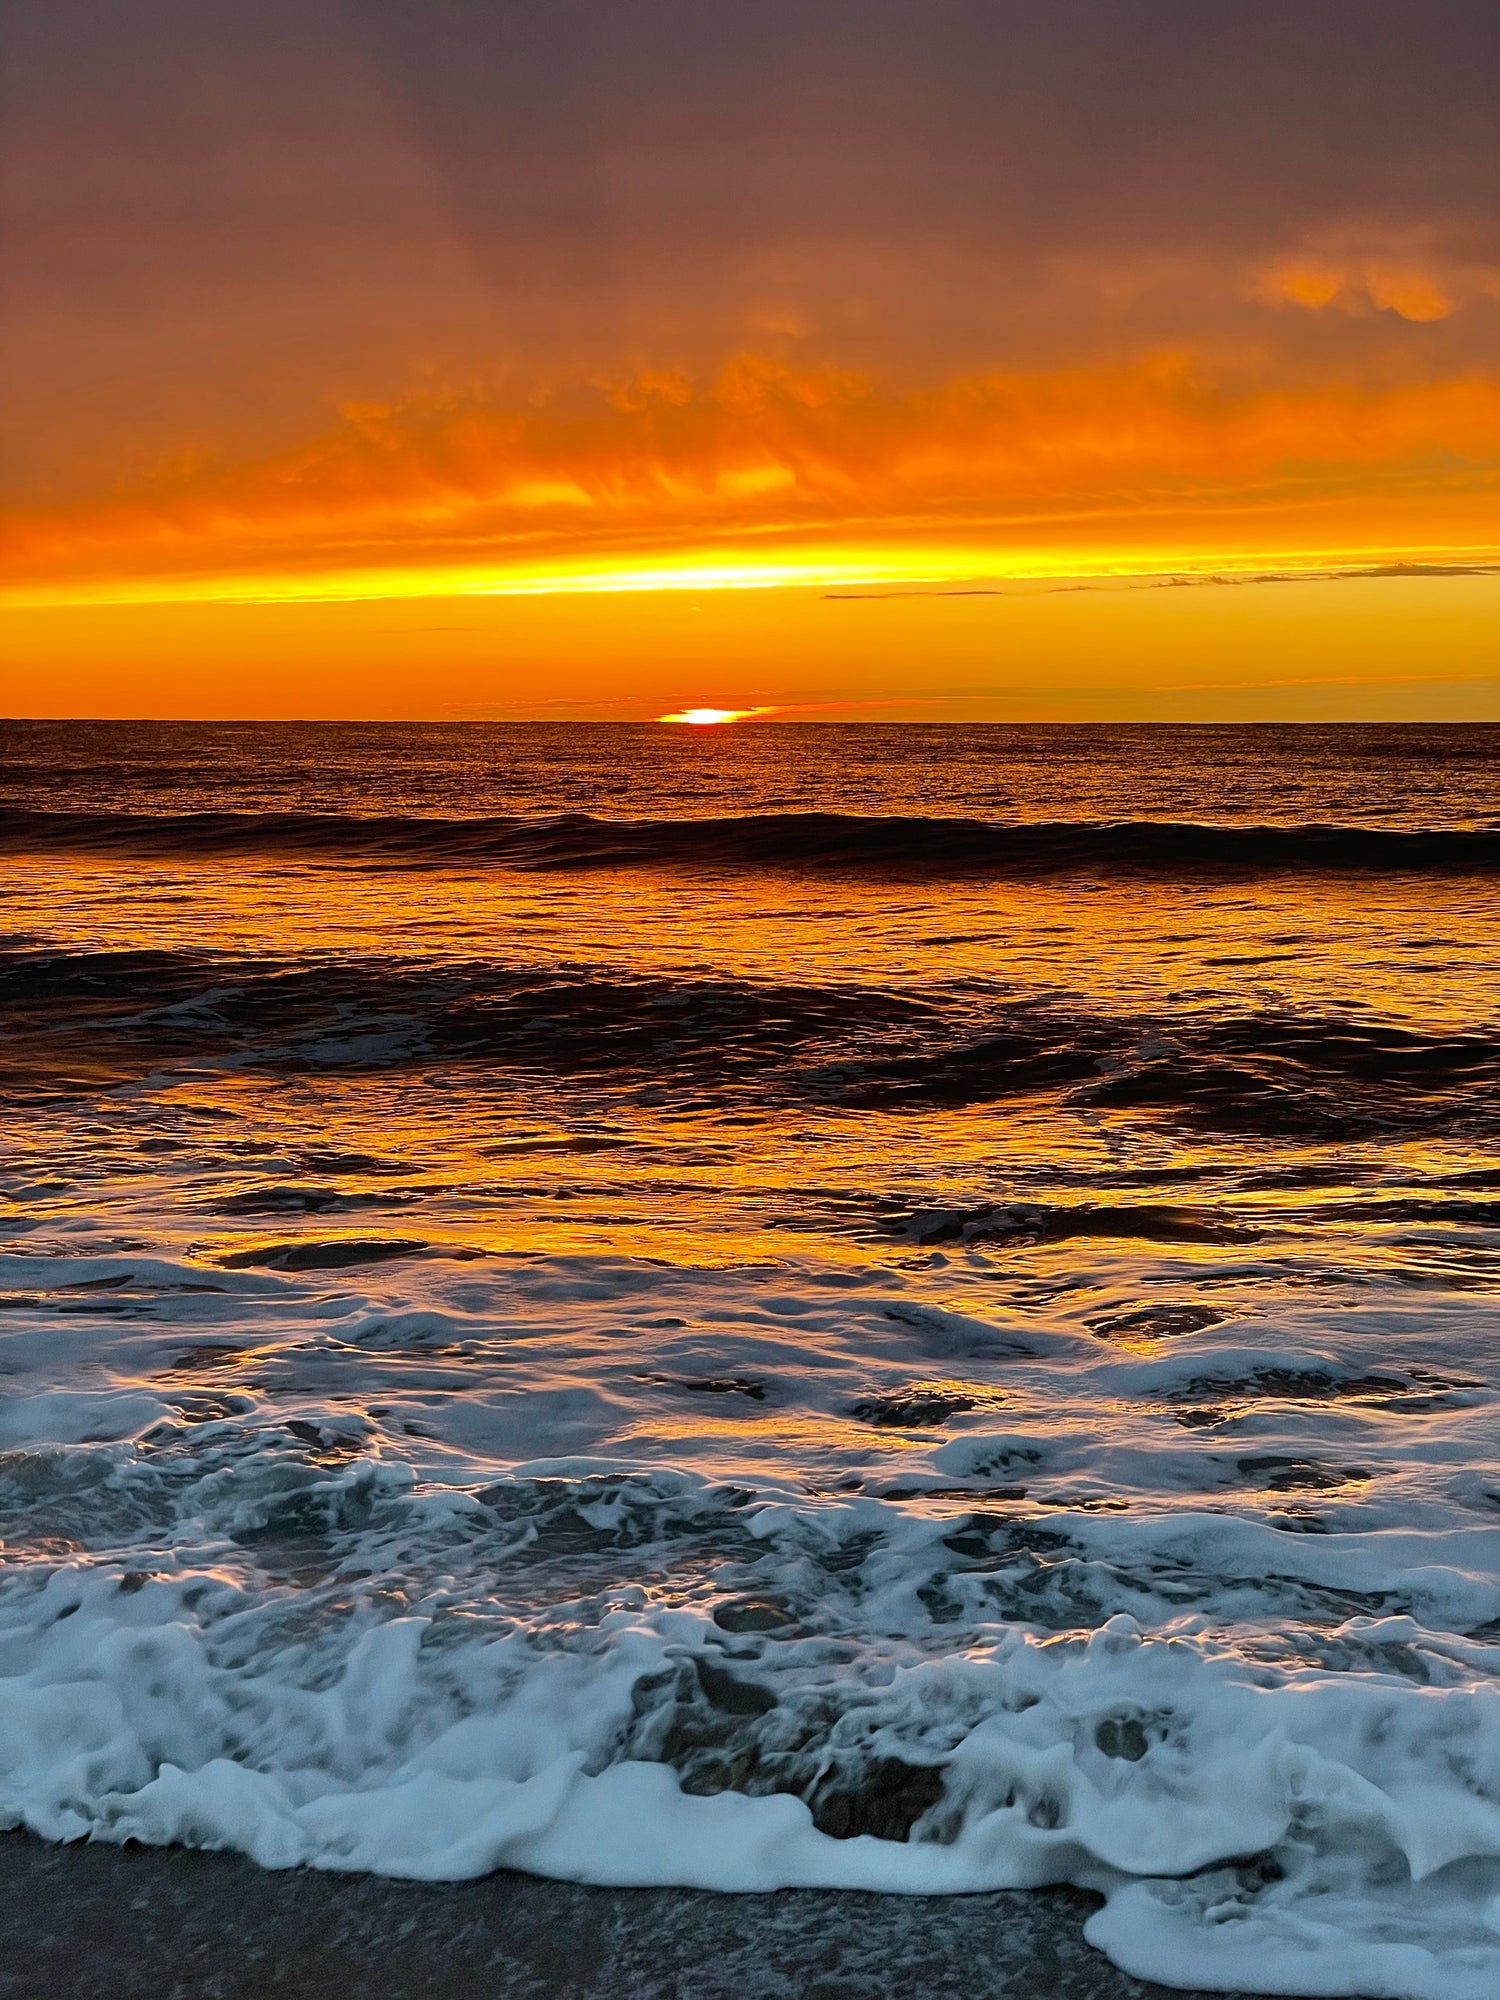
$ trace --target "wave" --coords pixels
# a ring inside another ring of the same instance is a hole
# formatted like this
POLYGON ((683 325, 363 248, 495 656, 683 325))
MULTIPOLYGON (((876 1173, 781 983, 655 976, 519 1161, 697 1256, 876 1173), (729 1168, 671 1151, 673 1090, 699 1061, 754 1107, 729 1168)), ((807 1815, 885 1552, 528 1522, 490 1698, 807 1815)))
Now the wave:
POLYGON ((654 1102, 689 1097, 888 1113, 995 1104, 1044 1095, 1081 1110, 1118 1109, 1155 1124, 1314 1142, 1386 1131, 1493 1130, 1500 1093, 1500 1026, 1488 1021, 1460 1034, 1291 1010, 1132 1018, 957 989, 632 975, 595 968, 330 960, 313 964, 156 951, 78 952, 19 949, 0 953, 0 1011, 7 1080, 52 1097, 205 1060, 261 1073, 371 1073, 412 1068, 543 1077, 566 1089, 651 1088, 654 1102))
POLYGON ((814 812, 610 820, 578 812, 532 817, 404 817, 307 813, 198 813, 58 812, 17 808, 0 812, 0 851, 174 859, 266 855, 379 866, 500 866, 529 870, 656 866, 694 869, 769 868, 884 875, 1008 875, 1237 872, 1490 873, 1500 871, 1500 827, 1424 827, 1196 822, 1162 820, 995 822, 964 818, 814 812))
MULTIPOLYGON (((463 1484, 419 1482, 402 1456, 376 1456, 364 1414, 310 1399, 293 1418, 236 1384, 233 1350, 223 1350, 219 1411, 157 1379, 126 1407, 91 1383, 20 1406, 12 1421, 31 1447, 0 1458, 0 1517, 32 1576, 1 1599, 0 1816, 46 1838, 233 1849, 261 1862, 445 1882, 509 1867, 573 1880, 763 1892, 792 1886, 935 1894, 1071 1882, 1103 1898, 1088 1935, 1134 1969, 1223 1989, 1381 1993, 1407 2000, 1489 2000, 1500 1972, 1493 1911, 1497 1887, 1494 1528, 1456 1507, 1426 1533, 1391 1535, 1367 1498, 1392 1467, 1350 1462, 1337 1404, 1402 1382, 1280 1379, 1268 1391, 1322 1410, 1326 1457, 1211 1448, 1195 1457, 1210 1505, 1095 1511, 1056 1481, 1080 1437, 978 1430, 906 1441, 940 1493, 953 1471, 1022 1462, 1028 1480, 940 1516, 857 1493, 819 1500, 677 1468, 576 1458, 466 1466, 463 1484), (1287 1494, 1318 1492, 1336 1527, 1299 1533, 1287 1494), (34 1438, 64 1410, 111 1441, 34 1438)), ((1085 1354, 1108 1424, 1119 1407, 1112 1354, 1085 1354)), ((909 1397, 896 1422, 943 1423, 909 1397)), ((883 1429, 890 1401, 855 1418, 883 1429)))

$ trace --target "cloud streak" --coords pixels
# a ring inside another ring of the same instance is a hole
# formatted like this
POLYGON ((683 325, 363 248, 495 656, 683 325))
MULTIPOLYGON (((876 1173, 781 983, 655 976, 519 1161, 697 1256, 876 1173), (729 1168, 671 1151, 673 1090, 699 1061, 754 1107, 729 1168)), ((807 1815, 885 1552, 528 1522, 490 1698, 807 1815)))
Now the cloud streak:
POLYGON ((852 370, 740 353, 711 375, 664 366, 602 378, 540 382, 525 394, 430 393, 402 401, 348 403, 324 432, 275 455, 178 460, 132 488, 55 507, 12 508, 5 525, 9 575, 16 586, 185 578, 285 570, 305 574, 465 565, 503 575, 537 562, 627 568, 688 552, 735 551, 772 560, 804 547, 1049 549, 1161 549, 1165 560, 1220 553, 1366 551, 1367 560, 1488 555, 1500 476, 1500 377, 1474 372, 1418 382, 1265 381, 1252 368, 1171 351, 1116 365, 958 374, 931 383, 892 383, 852 370))

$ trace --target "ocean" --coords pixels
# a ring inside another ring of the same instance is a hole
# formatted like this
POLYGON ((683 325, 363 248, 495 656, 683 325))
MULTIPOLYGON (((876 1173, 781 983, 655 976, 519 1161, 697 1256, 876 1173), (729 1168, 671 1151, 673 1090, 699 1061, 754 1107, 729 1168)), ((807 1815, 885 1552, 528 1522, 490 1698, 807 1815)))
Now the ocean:
POLYGON ((1500 1959, 1500 729, 1469 727, 226 725, 32 722, 0 731, 0 1223, 0 1820, 45 1837, 231 1847, 261 1862, 449 1881, 505 1866, 579 1881, 742 1890, 813 1884, 926 1894, 1070 1882, 1103 1895, 1086 1935, 1129 1973, 1229 1992, 1495 2000, 1500 1959))

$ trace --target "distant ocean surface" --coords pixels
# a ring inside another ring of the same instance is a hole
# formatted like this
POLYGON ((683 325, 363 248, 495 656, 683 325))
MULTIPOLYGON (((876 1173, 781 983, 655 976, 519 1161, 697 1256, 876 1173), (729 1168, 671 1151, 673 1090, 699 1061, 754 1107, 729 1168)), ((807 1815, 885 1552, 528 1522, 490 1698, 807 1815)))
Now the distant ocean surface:
POLYGON ((1491 2000, 1500 1992, 1500 728, 0 725, 0 1221, 0 1820, 47 1836, 234 1847, 262 1861, 450 1880, 505 1866, 590 1881, 753 1889, 820 1883, 918 1894, 1071 1881, 1106 1897, 1087 1934, 1127 1971, 1172 1983, 1268 1993, 1491 2000))

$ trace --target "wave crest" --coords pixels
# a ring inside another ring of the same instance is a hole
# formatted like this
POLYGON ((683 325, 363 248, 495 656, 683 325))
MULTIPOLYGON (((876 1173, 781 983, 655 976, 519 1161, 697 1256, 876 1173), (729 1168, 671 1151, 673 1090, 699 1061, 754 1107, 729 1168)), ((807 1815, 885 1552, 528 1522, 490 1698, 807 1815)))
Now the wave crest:
POLYGON ((0 812, 0 851, 112 855, 184 860, 241 854, 407 867, 496 865, 525 870, 637 867, 818 870, 852 874, 945 876, 1231 872, 1488 873, 1500 871, 1500 828, 1265 824, 1158 820, 994 822, 965 818, 815 812, 611 820, 579 812, 532 817, 406 817, 307 813, 75 813, 16 808, 0 812))

